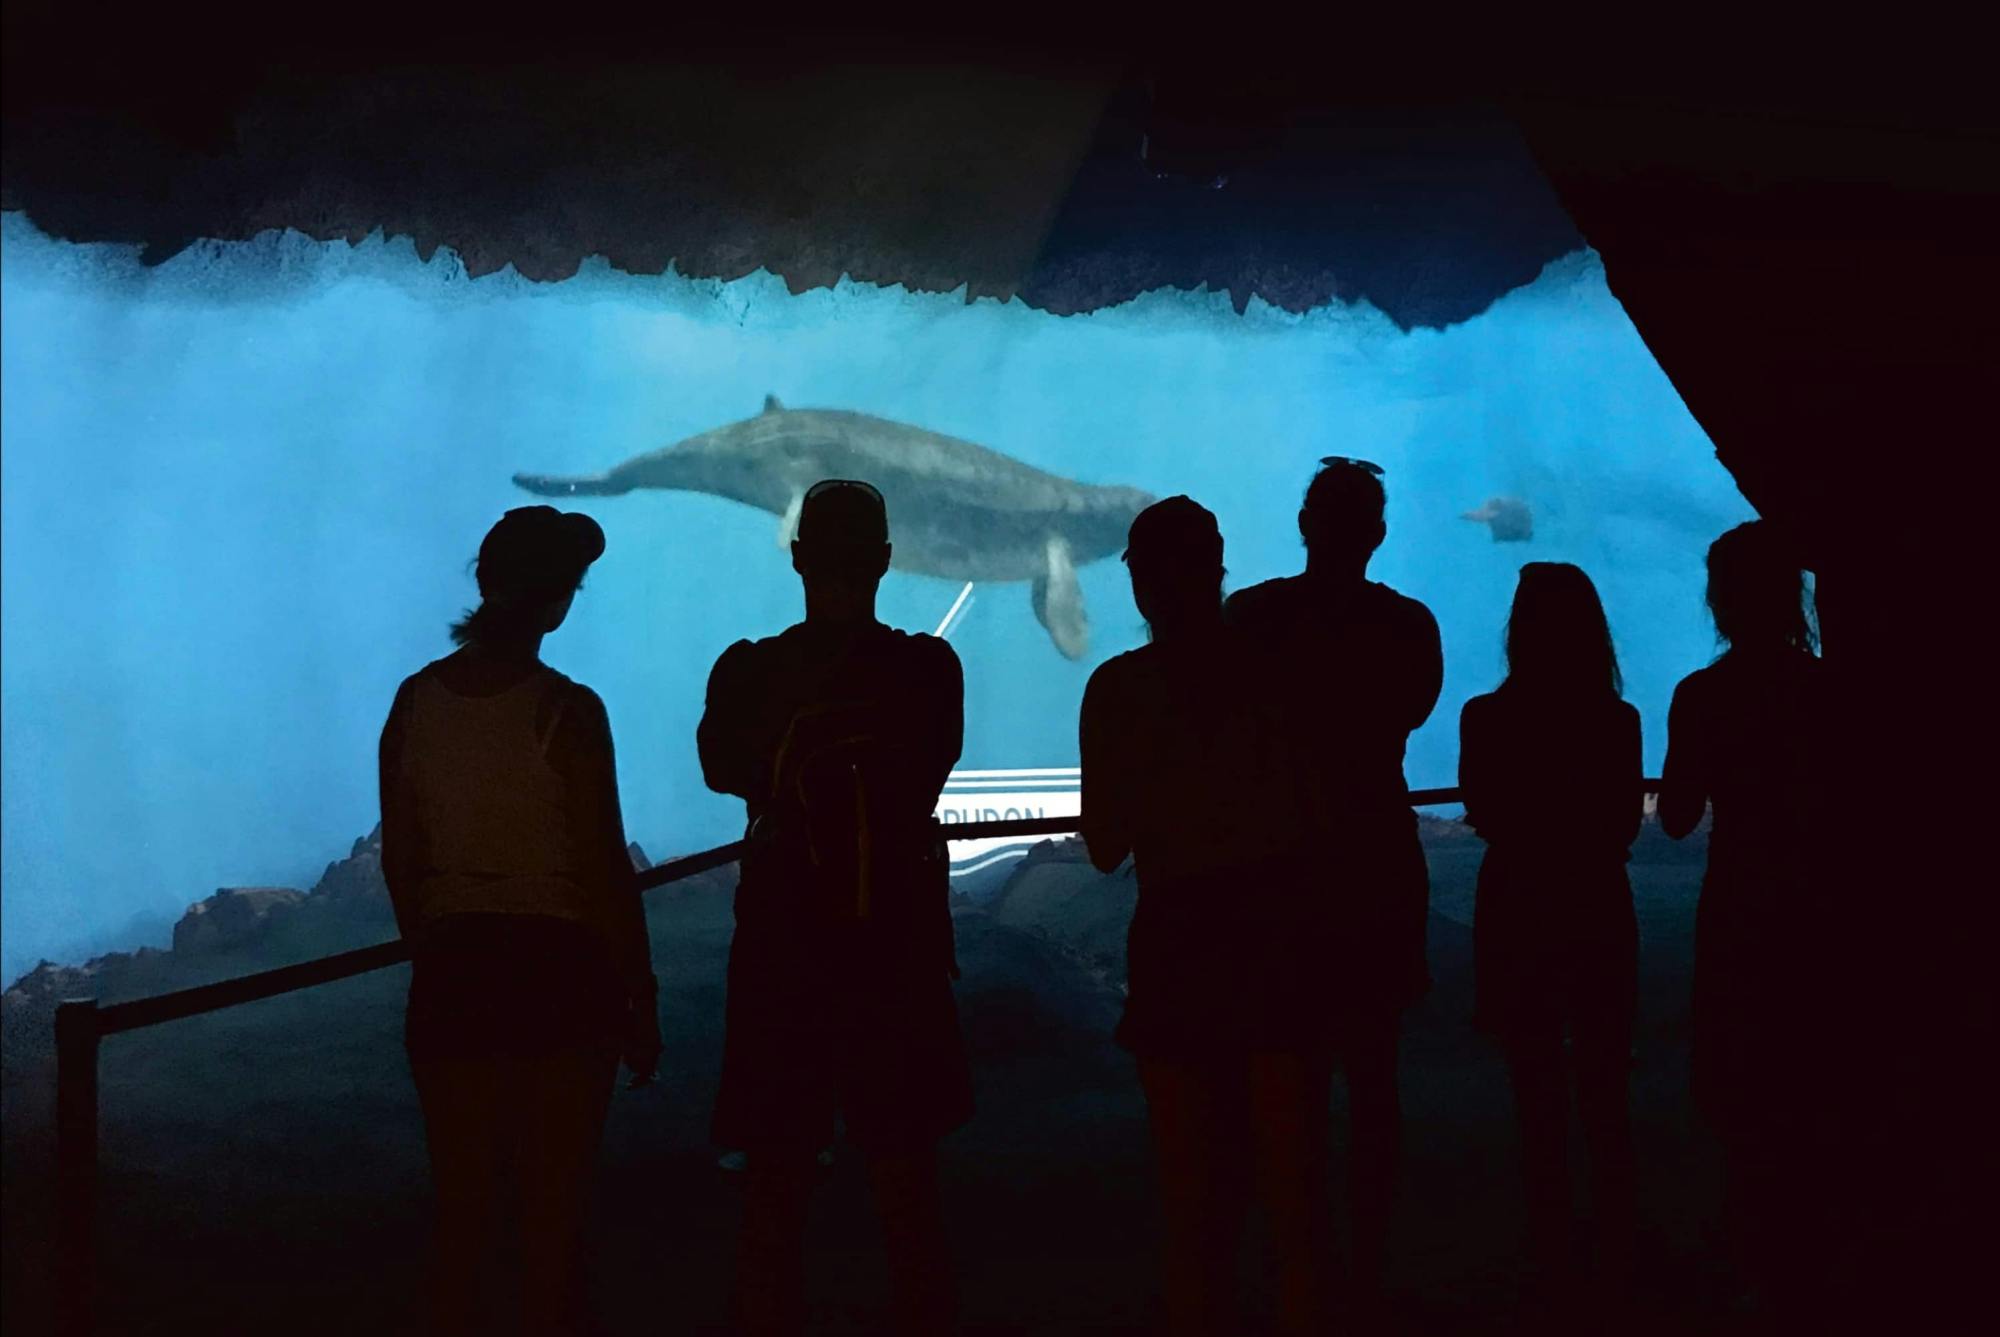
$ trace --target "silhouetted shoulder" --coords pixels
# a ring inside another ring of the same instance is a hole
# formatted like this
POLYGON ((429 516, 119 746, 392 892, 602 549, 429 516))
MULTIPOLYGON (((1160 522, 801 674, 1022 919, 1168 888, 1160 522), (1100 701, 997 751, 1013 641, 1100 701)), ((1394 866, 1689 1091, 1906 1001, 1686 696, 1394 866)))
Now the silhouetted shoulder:
POLYGON ((1697 696, 1712 690, 1719 676, 1719 664, 1712 664, 1687 674, 1676 687, 1676 695, 1684 691, 1697 696))
POLYGON ((551 684, 538 715, 537 726, 548 739, 547 755, 551 763, 574 780, 587 778, 590 783, 616 787, 609 768, 613 751, 612 732, 608 712, 600 696, 594 690, 551 670, 551 684))
POLYGON ((388 713, 378 744, 381 759, 384 765, 389 764, 400 752, 408 725, 408 719, 417 685, 428 668, 408 676, 400 683, 388 713))
POLYGON ((740 639, 727 646, 716 661, 718 667, 725 664, 738 665, 753 661, 772 652, 783 639, 782 635, 755 639, 748 638, 740 639))
POLYGON ((1301 599, 1302 578, 1294 576, 1274 578, 1235 592, 1225 600, 1225 617, 1232 625, 1253 631, 1265 628, 1289 615, 1301 599))
POLYGON ((1080 712, 1085 751, 1103 756, 1105 742, 1122 751, 1128 747, 1134 730, 1150 727, 1150 714, 1157 705, 1157 693, 1151 690, 1155 672, 1153 647, 1147 645, 1115 656, 1096 667, 1087 680, 1080 712))
POLYGON ((1504 707, 1498 692, 1493 692, 1475 696, 1466 701, 1461 710, 1461 733, 1470 733, 1486 727, 1504 707))
POLYGON ((535 721, 537 737, 547 740, 549 758, 563 764, 573 763, 577 757, 594 755, 610 748, 610 725, 606 707, 596 691, 543 664, 540 669, 535 721))
POLYGON ((1088 680, 1086 690, 1109 691, 1130 683, 1146 674, 1150 647, 1140 648, 1123 652, 1105 661, 1094 670, 1088 680))
POLYGON ((419 684, 434 666, 428 665, 403 679, 397 689, 391 709, 392 716, 399 714, 406 706, 419 684))
POLYGON ((1436 627, 1436 620, 1428 606, 1421 601, 1383 584, 1371 582, 1371 588, 1379 592, 1377 596, 1394 615, 1403 617, 1417 624, 1432 627, 1436 627))
POLYGON ((1703 710, 1716 696, 1719 684, 1718 665, 1711 665, 1688 674, 1675 686, 1670 707, 1670 717, 1687 720, 1693 713, 1703 710))
POLYGON ((1415 638, 1437 641, 1440 635, 1435 617, 1427 605, 1384 584, 1370 581, 1366 587, 1373 614, 1377 619, 1397 627, 1415 638))
MULTIPOLYGON (((1288 622, 1317 606, 1321 598, 1303 576, 1274 578, 1235 592, 1225 602, 1225 614, 1232 625, 1256 631, 1288 622)), ((1376 621, 1398 625, 1436 637, 1438 624, 1426 605, 1383 584, 1370 581, 1361 586, 1361 595, 1348 606, 1376 621)))
POLYGON ((925 633, 895 630, 893 634, 900 640, 902 652, 914 663, 921 664, 927 672, 956 681, 962 679, 962 666, 954 648, 945 639, 925 633))
MULTIPOLYGON (((1578 723, 1599 731, 1618 732, 1639 730, 1640 718, 1637 708, 1621 698, 1605 694, 1597 697, 1576 697, 1567 699, 1556 708, 1578 717, 1578 723)), ((1461 709, 1461 728, 1470 731, 1492 726, 1519 712, 1528 712, 1532 718, 1542 718, 1549 708, 1546 702, 1533 707, 1506 691, 1495 691, 1471 697, 1461 709)))
POLYGON ((594 726, 600 729, 608 728, 608 713, 601 697, 595 690, 551 669, 549 690, 562 704, 566 721, 573 723, 594 726))
POLYGON ((399 697, 412 690, 426 678, 436 678, 447 662, 449 657, 442 657, 431 661, 407 677, 399 689, 399 697))
POLYGON ((741 680, 775 654, 780 638, 775 637, 758 640, 741 639, 728 646, 718 657, 711 670, 710 685, 712 691, 718 686, 725 686, 741 680))

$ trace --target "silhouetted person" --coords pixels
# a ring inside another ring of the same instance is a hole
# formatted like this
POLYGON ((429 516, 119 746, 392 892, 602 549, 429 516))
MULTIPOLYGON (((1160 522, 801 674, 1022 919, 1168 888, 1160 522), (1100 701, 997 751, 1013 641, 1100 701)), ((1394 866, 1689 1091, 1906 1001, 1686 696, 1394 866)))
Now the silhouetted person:
POLYGON ((1709 859, 1697 912, 1693 1023, 1693 1086, 1697 1107, 1723 1144, 1726 1227, 1745 1279, 1754 1288, 1781 1288, 1794 1281, 1788 1256, 1798 1233, 1783 1226, 1778 1214, 1800 1202, 1798 1108, 1807 1040, 1820 1021, 1805 979, 1821 905, 1822 785, 1828 762, 1821 737, 1828 724, 1811 600, 1800 568, 1764 522, 1752 521, 1723 534, 1709 549, 1707 598, 1725 653, 1678 684, 1673 698, 1659 818, 1675 839, 1689 835, 1712 804, 1709 859))
POLYGON ((1259 654, 1264 701, 1281 716, 1292 748, 1285 781, 1305 814, 1290 875, 1323 906, 1315 932, 1324 950, 1319 987, 1309 1002, 1334 1032, 1347 1078, 1350 1113, 1349 1176, 1356 1300, 1365 1307, 1379 1300, 1402 1134, 1397 1067, 1402 1012, 1426 991, 1427 868, 1402 769, 1408 735, 1427 719, 1442 686, 1442 653, 1436 621, 1424 605, 1366 577, 1367 565, 1386 535, 1381 469, 1366 462, 1330 456, 1313 478, 1297 521, 1308 552, 1306 572, 1243 589, 1227 600, 1226 617, 1259 654))
POLYGON ((482 541, 476 568, 482 603, 451 630, 461 649, 403 681, 381 738, 380 761, 384 875, 414 961, 405 1039, 424 1114, 436 1196, 436 1254, 430 1279, 432 1332, 482 1331, 483 1281, 509 1217, 519 1224, 516 1291, 491 1297, 519 1313, 527 1333, 581 1331, 581 1243, 594 1161, 621 1053, 640 1083, 652 1079, 660 1053, 656 993, 642 907, 621 823, 609 722, 598 695, 539 661, 540 640, 563 623, 585 571, 604 549, 603 531, 587 517, 537 505, 508 512, 482 541))
POLYGON ((1560 1293, 1571 1269, 1572 1204, 1567 1143, 1572 1075, 1588 1155, 1599 1278, 1613 1294, 1623 1293, 1631 1264, 1634 1190, 1628 1084, 1636 994, 1638 937, 1626 864, 1643 815, 1641 726, 1638 711, 1621 699, 1622 681, 1602 605, 1590 578, 1575 565, 1537 562, 1523 566, 1506 630, 1507 676, 1497 691, 1468 701, 1461 715, 1460 782, 1469 822, 1490 846, 1480 868, 1475 917, 1476 1017, 1505 1049, 1514 1085, 1527 1199, 1531 1251, 1543 1284, 1560 1293))
POLYGON ((1302 945, 1298 886, 1281 876, 1282 793, 1243 654, 1222 619, 1223 542, 1212 514, 1184 496, 1153 504, 1133 521, 1126 556, 1136 602, 1150 629, 1150 644, 1112 659, 1092 673, 1081 711, 1082 829, 1092 860, 1107 873, 1132 856, 1140 890, 1128 941, 1128 995, 1116 1038, 1135 1055, 1146 1096, 1162 1195, 1165 1297, 1170 1332, 1234 1333, 1239 1327, 1233 1291, 1246 1192, 1242 1154, 1254 1150, 1256 1192, 1266 1212, 1280 1277, 1280 1329, 1300 1333, 1319 1330, 1327 1253, 1326 1154, 1330 1062, 1325 1021, 1298 1006, 1298 987, 1320 964, 1302 945))
POLYGON ((876 592, 890 555, 886 512, 878 491, 864 483, 828 479, 805 493, 792 554, 805 590, 806 619, 771 639, 733 644, 713 667, 698 742, 709 786, 745 798, 750 818, 729 964, 724 1063, 712 1130, 718 1143, 745 1152, 746 1195, 736 1295, 740 1321, 753 1332, 798 1331, 803 1325, 803 1234, 818 1149, 831 1143, 837 1113, 849 1139, 867 1159, 885 1236, 899 1329, 915 1335, 948 1331, 956 1302, 937 1182, 937 1142, 971 1116, 970 1080, 950 984, 954 974, 947 857, 934 809, 962 742, 962 675, 955 652, 941 639, 892 630, 875 617, 876 592))

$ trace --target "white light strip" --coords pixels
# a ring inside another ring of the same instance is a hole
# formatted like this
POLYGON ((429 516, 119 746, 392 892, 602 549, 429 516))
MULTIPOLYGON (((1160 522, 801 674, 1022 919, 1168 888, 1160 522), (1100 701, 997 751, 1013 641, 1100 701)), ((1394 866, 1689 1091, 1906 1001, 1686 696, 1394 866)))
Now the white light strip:
POLYGON ((1023 789, 1047 789, 1052 785, 1082 785, 1082 778, 1075 775, 1040 775, 1026 779, 1003 775, 987 781, 967 781, 954 776, 943 784, 948 790, 957 785, 971 785, 976 789, 1005 789, 1010 785, 1023 789))
POLYGON ((981 871, 1000 862, 1023 858, 1029 851, 1029 847, 1012 847, 989 854, 977 862, 962 866, 954 865, 951 869, 952 875, 959 876, 981 871))
POLYGON ((973 583, 968 581, 942 620, 933 635, 943 638, 948 630, 973 591, 973 583))
POLYGON ((954 781, 963 780, 1006 779, 1036 777, 1061 777, 1080 779, 1081 768, 1035 768, 1008 770, 958 770, 950 773, 949 779, 954 781))

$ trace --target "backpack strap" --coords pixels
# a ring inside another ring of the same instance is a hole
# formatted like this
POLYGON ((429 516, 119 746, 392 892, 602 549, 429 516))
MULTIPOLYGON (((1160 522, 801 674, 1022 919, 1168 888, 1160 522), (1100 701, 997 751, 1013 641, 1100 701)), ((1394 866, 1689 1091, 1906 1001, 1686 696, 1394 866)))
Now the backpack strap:
POLYGON ((855 654, 863 637, 869 634, 869 628, 862 628, 841 648, 840 652, 823 664, 807 668, 794 664, 792 681, 786 685, 801 688, 797 695, 801 703, 795 706, 787 720, 771 760, 768 798, 775 802, 781 798, 785 759, 799 718, 808 712, 808 707, 815 702, 823 702, 830 682, 855 654))
POLYGON ((544 687, 543 698, 553 695, 554 703, 547 723, 536 738, 537 756, 546 760, 551 745, 561 724, 569 701, 568 684, 558 675, 551 673, 549 683, 544 687))

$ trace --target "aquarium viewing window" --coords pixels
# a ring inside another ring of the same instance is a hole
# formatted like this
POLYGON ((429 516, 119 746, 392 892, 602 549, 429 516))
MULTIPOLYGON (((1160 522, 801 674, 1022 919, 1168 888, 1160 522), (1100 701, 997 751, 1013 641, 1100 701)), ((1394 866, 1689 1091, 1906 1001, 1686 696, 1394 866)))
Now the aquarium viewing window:
MULTIPOLYGON (((1205 292, 1158 291, 1092 314, 1058 317, 1021 304, 848 283, 797 294, 763 271, 734 282, 624 275, 597 260, 563 283, 467 275, 448 251, 421 261, 407 240, 319 243, 290 232, 198 246, 149 269, 127 248, 56 241, 8 214, 0 253, 4 731, 5 970, 10 978, 39 958, 157 938, 183 906, 222 885, 304 885, 376 822, 375 739, 399 679, 449 648, 446 625, 476 599, 468 561, 498 514, 544 493, 598 518, 609 544, 545 658, 604 697, 614 726, 628 832, 657 858, 738 837, 742 805, 704 788, 693 744, 708 668, 732 640, 779 631, 803 606, 784 548, 805 474, 778 467, 789 442, 828 434, 877 457, 898 558, 881 591, 884 620, 949 638, 965 664, 965 751, 939 810, 946 822, 1077 811, 1077 709, 1091 669, 1144 639, 1118 554, 1131 513, 1148 498, 1187 492, 1220 517, 1231 589, 1301 567, 1295 511, 1318 459, 1348 453, 1382 465, 1390 531, 1371 574, 1432 606, 1448 664, 1442 702, 1408 749, 1412 785, 1452 784, 1459 704, 1497 682, 1506 602, 1524 560, 1575 560, 1598 581, 1657 769, 1671 684, 1713 653, 1700 593, 1705 543, 1751 513, 1606 285, 1595 254, 1578 250, 1460 324, 1405 331, 1365 302, 1294 314, 1205 292), (953 479, 998 460, 973 490, 953 479)), ((992 868, 1023 848, 990 842, 955 849, 961 872, 992 868)))

